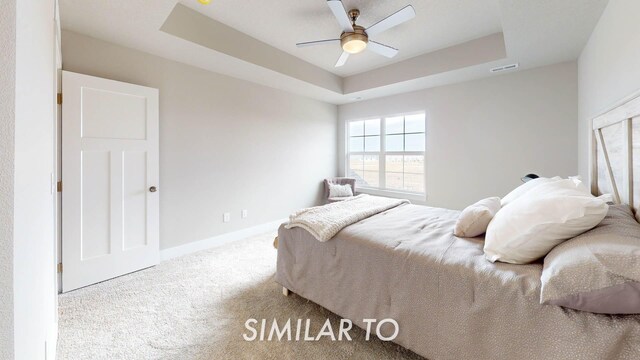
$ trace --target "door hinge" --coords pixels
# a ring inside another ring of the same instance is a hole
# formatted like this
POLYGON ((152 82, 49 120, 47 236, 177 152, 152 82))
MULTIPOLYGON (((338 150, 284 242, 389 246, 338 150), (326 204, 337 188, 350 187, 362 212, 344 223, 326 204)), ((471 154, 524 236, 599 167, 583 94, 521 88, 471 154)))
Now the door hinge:
POLYGON ((57 266, 57 271, 58 273, 62 273, 63 271, 63 265, 62 263, 58 263, 57 266))
POLYGON ((57 184, 57 192, 62 192, 62 181, 58 181, 57 184))
POLYGON ((57 93, 57 104, 61 105, 63 101, 63 97, 62 93, 57 93))

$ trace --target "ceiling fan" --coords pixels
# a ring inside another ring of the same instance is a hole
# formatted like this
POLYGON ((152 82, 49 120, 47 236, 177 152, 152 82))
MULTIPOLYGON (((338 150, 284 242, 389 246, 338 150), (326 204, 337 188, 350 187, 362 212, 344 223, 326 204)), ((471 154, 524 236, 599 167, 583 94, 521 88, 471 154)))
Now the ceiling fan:
POLYGON ((296 46, 301 47, 339 43, 344 50, 334 67, 344 66, 350 54, 356 54, 368 49, 378 54, 391 58, 397 55, 398 49, 370 40, 368 36, 374 36, 414 18, 416 14, 414 9, 410 4, 405 7, 367 28, 357 25, 356 21, 360 15, 359 9, 352 9, 346 12, 341 0, 327 0, 327 3, 341 27, 343 32, 341 33, 340 38, 297 43, 296 46))

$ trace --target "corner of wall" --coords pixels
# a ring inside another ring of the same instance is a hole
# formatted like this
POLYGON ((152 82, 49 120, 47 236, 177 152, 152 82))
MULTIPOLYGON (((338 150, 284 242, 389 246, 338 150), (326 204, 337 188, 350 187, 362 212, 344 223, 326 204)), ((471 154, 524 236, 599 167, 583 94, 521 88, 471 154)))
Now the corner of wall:
POLYGON ((14 170, 15 138, 15 51, 16 39, 15 35, 16 7, 16 0, 0 1, 0 67, 3 71, 0 71, 0 359, 12 359, 14 354, 14 331, 13 268, 13 224, 14 170))

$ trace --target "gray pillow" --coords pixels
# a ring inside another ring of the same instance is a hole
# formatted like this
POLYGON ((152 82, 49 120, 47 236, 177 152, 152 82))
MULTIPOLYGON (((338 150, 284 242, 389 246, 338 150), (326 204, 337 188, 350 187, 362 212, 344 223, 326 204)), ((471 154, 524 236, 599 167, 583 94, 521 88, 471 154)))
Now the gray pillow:
POLYGON ((635 219, 630 207, 626 205, 610 206, 607 216, 598 226, 557 246, 545 257, 541 280, 541 304, 557 305, 573 309, 596 313, 613 314, 640 314, 640 225, 635 219))

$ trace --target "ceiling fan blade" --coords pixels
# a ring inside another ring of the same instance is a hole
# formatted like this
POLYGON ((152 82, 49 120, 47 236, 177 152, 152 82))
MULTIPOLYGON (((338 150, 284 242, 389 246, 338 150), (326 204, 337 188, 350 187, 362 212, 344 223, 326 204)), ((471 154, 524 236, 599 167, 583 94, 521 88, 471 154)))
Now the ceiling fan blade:
POLYGON ((395 57, 398 53, 398 49, 373 41, 369 40, 367 47, 367 49, 378 54, 386 57, 391 58, 395 57))
POLYGON ((345 52, 343 52, 339 58, 335 65, 335 67, 339 67, 343 66, 346 62, 349 56, 349 53, 345 52))
POLYGON ((341 1, 339 0, 327 0, 327 3, 337 20, 343 32, 353 32, 354 30, 349 17, 341 1))
POLYGON ((416 14, 414 9, 410 4, 391 15, 383 19, 366 29, 366 33, 371 36, 378 34, 414 18, 416 14))
POLYGON ((305 47, 309 46, 322 45, 335 43, 339 43, 341 39, 329 39, 325 40, 322 40, 306 42, 298 43, 295 45, 298 47, 305 47))

